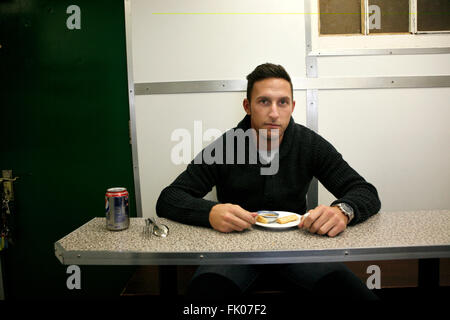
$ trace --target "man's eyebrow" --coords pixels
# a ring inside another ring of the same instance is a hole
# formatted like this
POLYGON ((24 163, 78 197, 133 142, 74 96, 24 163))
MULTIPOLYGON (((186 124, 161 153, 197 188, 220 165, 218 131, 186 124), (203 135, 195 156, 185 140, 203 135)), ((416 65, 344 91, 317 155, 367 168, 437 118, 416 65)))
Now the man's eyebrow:
MULTIPOLYGON (((265 99, 269 100, 272 100, 272 98, 267 96, 259 96, 255 98, 258 100, 265 99)), ((285 99, 289 101, 290 101, 290 97, 288 96, 283 96, 276 99, 282 100, 280 99, 285 99)))

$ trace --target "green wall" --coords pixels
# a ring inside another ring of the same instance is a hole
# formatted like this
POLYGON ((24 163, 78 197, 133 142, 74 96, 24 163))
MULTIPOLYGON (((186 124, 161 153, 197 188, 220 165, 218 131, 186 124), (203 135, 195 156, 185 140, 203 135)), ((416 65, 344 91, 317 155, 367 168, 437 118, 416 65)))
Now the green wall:
POLYGON ((54 256, 54 242, 93 218, 104 216, 104 193, 109 186, 126 186, 130 192, 131 215, 136 216, 133 179, 131 147, 129 143, 129 117, 127 85, 125 32, 123 0, 70 1, 4 0, 0 2, 0 75, 1 79, 0 136, 0 169, 11 169, 19 179, 15 184, 15 206, 12 218, 15 236, 15 244, 2 253, 7 299, 38 298, 117 297, 135 268, 112 266, 81 266, 81 290, 68 290, 66 286, 66 268, 54 256), (65 24, 71 14, 66 13, 67 6, 77 4, 81 10, 81 29, 69 30, 65 24))

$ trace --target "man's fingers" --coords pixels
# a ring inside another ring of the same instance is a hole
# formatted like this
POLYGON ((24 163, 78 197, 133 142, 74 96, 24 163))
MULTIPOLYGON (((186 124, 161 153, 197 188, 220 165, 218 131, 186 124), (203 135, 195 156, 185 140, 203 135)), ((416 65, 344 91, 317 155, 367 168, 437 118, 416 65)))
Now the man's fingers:
POLYGON ((229 233, 235 231, 239 231, 237 227, 230 223, 224 222, 222 226, 218 229, 218 231, 226 233, 229 233))
POLYGON ((251 225, 255 223, 255 219, 250 212, 247 211, 236 205, 232 205, 228 210, 223 216, 223 220, 228 226, 234 230, 238 231, 242 231, 251 227, 251 225))
POLYGON ((299 228, 303 228, 304 222, 304 221, 309 215, 312 210, 309 210, 307 213, 301 216, 300 222, 298 226, 299 228))
POLYGON ((335 221, 331 220, 328 220, 316 230, 317 234, 322 235, 324 235, 328 233, 335 225, 335 221))
POLYGON ((319 206, 312 210, 310 210, 308 216, 305 217, 303 221, 303 228, 307 229, 309 230, 312 225, 321 214, 322 210, 323 209, 319 206))
POLYGON ((334 227, 327 233, 329 237, 333 237, 339 234, 343 231, 345 230, 345 225, 342 225, 338 223, 339 224, 334 225, 334 227))
POLYGON ((311 233, 315 233, 319 231, 322 226, 329 221, 329 218, 325 211, 323 212, 321 212, 321 213, 313 223, 309 229, 309 230, 311 233))
POLYGON ((326 234, 331 237, 333 237, 339 234, 346 229, 346 223, 336 212, 335 208, 328 207, 321 205, 314 209, 309 211, 309 215, 304 215, 300 224, 299 223, 299 227, 307 230, 312 233, 316 233, 320 235, 324 235, 326 234))
MULTIPOLYGON (((221 232, 228 233, 235 231, 242 231, 246 228, 241 225, 237 224, 236 224, 229 218, 225 218, 221 223, 216 229, 217 230, 221 232)), ((246 225, 250 226, 249 224, 246 225)))
POLYGON ((241 231, 250 227, 251 225, 250 223, 244 220, 243 220, 239 217, 232 214, 229 215, 227 222, 233 225, 234 226, 234 230, 241 231))
POLYGON ((255 218, 257 215, 257 213, 253 213, 246 210, 237 205, 234 205, 230 210, 231 214, 232 213, 238 218, 250 224, 255 224, 256 220, 255 218))
POLYGON ((222 232, 243 231, 243 230, 251 227, 251 225, 255 223, 255 218, 256 214, 254 214, 243 209, 240 206, 231 204, 218 204, 213 206, 210 212, 209 217, 209 221, 212 227, 216 230, 222 232))

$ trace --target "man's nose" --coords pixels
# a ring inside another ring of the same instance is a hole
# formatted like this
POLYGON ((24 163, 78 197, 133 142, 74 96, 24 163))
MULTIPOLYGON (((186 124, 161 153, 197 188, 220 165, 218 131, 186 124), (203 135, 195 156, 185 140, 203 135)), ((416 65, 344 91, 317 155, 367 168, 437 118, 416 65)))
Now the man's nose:
POLYGON ((273 119, 277 119, 279 117, 278 108, 276 104, 275 103, 271 105, 270 114, 269 112, 269 117, 273 119))

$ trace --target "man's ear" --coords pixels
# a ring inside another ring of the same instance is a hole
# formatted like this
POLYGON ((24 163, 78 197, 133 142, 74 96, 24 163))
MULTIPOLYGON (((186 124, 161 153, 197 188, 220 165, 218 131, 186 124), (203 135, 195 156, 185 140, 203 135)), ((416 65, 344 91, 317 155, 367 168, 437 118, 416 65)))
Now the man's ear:
POLYGON ((251 115, 250 101, 246 98, 243 101, 243 105, 244 109, 247 114, 247 115, 251 115))

